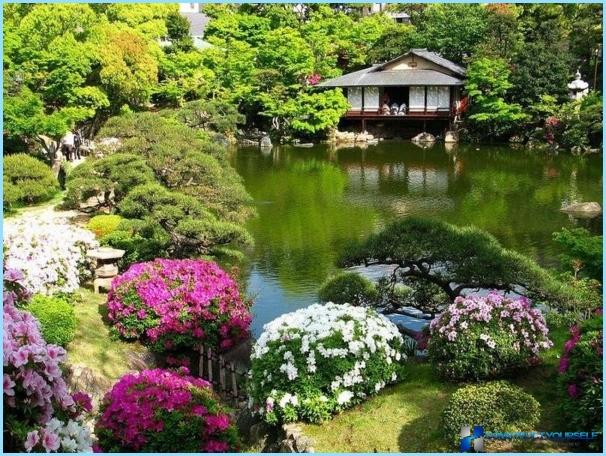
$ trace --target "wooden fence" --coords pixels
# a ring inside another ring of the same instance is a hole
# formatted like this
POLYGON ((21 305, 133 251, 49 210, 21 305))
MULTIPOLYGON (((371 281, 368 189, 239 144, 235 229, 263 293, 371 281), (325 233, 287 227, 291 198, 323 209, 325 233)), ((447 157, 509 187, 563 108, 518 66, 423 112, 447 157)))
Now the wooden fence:
POLYGON ((246 390, 246 385, 247 375, 246 371, 238 369, 236 363, 227 359, 221 354, 216 353, 212 348, 202 346, 200 350, 199 367, 199 376, 204 379, 212 383, 214 390, 225 399, 235 405, 239 404, 247 399, 246 390))

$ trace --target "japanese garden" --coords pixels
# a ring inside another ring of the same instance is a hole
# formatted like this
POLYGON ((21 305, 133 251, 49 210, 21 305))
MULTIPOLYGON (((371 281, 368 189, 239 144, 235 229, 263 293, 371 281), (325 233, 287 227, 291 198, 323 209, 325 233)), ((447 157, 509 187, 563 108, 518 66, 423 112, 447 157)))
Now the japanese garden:
POLYGON ((424 3, 203 4, 193 3, 12 3, 3 6, 3 452, 348 452, 602 452, 603 424, 602 4, 424 3))

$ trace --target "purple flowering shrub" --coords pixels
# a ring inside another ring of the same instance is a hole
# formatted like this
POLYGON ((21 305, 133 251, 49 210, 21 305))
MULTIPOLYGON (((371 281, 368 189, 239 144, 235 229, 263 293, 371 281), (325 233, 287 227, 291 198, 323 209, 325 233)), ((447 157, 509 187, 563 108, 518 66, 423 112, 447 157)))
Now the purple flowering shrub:
POLYGON ((539 361, 539 352, 552 346, 552 342, 547 338, 548 330, 541 312, 537 309, 531 308, 528 300, 524 298, 512 299, 493 292, 487 296, 459 297, 431 322, 430 327, 429 356, 440 374, 449 379, 458 380, 496 378, 510 371, 539 361))
POLYGON ((41 334, 38 321, 29 313, 19 309, 15 305, 20 303, 20 299, 27 296, 21 283, 22 276, 14 271, 5 271, 3 338, 3 397, 5 430, 4 437, 4 449, 9 452, 28 451, 36 451, 87 452, 92 450, 90 432, 82 422, 82 414, 91 411, 90 397, 84 393, 70 394, 63 376, 61 366, 66 356, 65 350, 59 346, 47 344, 41 334))
POLYGON ((129 339, 139 339, 155 351, 161 352, 192 348, 203 343, 226 350, 247 337, 251 318, 248 304, 241 298, 236 282, 214 262, 201 260, 178 260, 158 259, 151 262, 134 264, 126 272, 114 279, 108 297, 108 317, 120 335, 129 339))
POLYGON ((575 325, 570 328, 571 337, 565 344, 559 366, 560 380, 565 397, 564 404, 564 411, 567 419, 573 429, 581 429, 585 431, 602 431, 603 416, 602 409, 603 385, 602 381, 603 367, 603 337, 602 326, 603 318, 601 313, 585 321, 580 325, 575 325))
POLYGON ((99 450, 105 452, 224 452, 238 450, 237 433, 226 411, 221 405, 212 390, 209 383, 204 380, 190 376, 184 367, 178 371, 158 369, 148 370, 123 376, 106 395, 101 406, 101 415, 96 424, 95 431, 99 441, 99 450))

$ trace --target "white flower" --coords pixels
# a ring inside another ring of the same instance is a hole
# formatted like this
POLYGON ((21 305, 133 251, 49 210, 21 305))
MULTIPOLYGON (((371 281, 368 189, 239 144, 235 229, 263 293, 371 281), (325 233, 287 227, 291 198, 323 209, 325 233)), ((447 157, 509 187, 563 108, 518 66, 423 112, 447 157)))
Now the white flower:
POLYGON ((340 406, 341 405, 348 403, 354 396, 354 395, 351 391, 345 390, 344 390, 337 397, 337 402, 340 406))

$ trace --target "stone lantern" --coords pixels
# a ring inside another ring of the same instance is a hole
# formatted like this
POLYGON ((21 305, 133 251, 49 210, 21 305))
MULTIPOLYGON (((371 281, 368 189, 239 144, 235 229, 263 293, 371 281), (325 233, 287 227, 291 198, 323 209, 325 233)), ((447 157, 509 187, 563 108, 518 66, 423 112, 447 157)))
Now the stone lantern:
POLYGON ((568 84, 569 91, 569 95, 572 100, 579 100, 583 98, 588 92, 588 83, 582 80, 578 69, 575 76, 575 80, 568 84))
POLYGON ((119 271, 117 264, 118 260, 123 257, 126 251, 107 247, 101 247, 97 249, 89 251, 87 255, 91 259, 96 260, 96 266, 94 274, 93 287, 95 293, 99 293, 100 286, 107 290, 110 286, 113 278, 117 276, 119 271))

